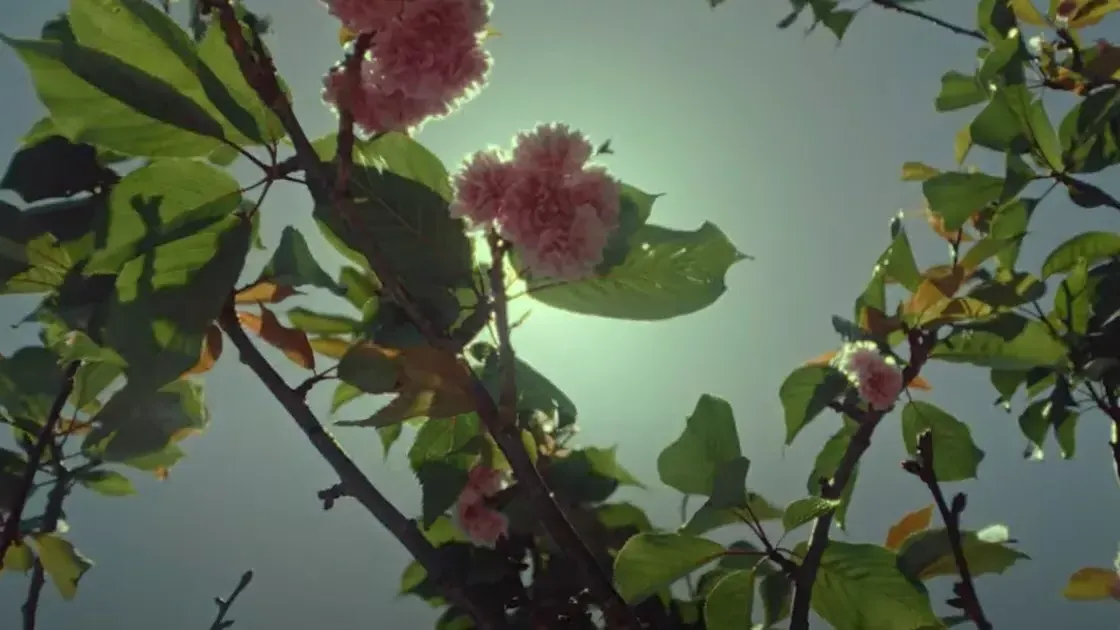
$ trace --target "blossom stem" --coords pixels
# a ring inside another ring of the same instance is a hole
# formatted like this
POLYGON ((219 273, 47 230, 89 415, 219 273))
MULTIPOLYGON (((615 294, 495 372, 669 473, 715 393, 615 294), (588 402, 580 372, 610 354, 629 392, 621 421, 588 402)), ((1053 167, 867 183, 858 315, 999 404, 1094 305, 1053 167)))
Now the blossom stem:
MULTIPOLYGON (((795 579, 795 593, 792 605, 789 630, 809 630, 809 616, 811 609, 813 586, 829 541, 829 533, 836 511, 829 511, 815 521, 811 535, 809 545, 795 579)), ((851 479, 862 456, 870 446, 872 434, 886 412, 873 410, 868 412, 844 408, 844 413, 859 421, 859 426, 851 439, 831 480, 822 480, 821 498, 839 500, 851 479)), ((908 336, 910 351, 910 361, 903 371, 904 388, 915 379, 929 357, 936 337, 931 331, 911 330, 908 336)))

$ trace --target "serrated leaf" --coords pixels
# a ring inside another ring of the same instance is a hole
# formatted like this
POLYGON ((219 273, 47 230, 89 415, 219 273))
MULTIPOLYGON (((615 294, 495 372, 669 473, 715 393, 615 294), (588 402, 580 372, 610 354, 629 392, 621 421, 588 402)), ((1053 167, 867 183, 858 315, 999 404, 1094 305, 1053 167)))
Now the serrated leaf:
POLYGON ((783 528, 788 532, 833 511, 838 508, 841 502, 839 500, 827 499, 815 496, 810 496, 792 502, 786 508, 782 520, 783 528))
MULTIPOLYGON (((926 580, 940 576, 957 576, 958 572, 947 531, 943 528, 936 528, 915 534, 904 542, 898 553, 898 565, 903 571, 917 579, 926 580)), ((1021 559, 1029 559, 1029 556, 1010 547, 1007 527, 1000 525, 993 525, 976 532, 962 531, 962 547, 972 575, 1001 574, 1021 559)))
POLYGON ((937 628, 940 622, 932 609, 928 594, 922 585, 911 580, 897 568, 895 554, 879 546, 832 541, 825 550, 813 589, 812 598, 813 610, 834 627, 840 629, 875 628, 937 628))
POLYGON ((837 370, 831 367, 819 366, 806 366, 794 370, 784 381, 779 390, 779 395, 784 409, 786 433, 785 443, 789 445, 805 426, 827 408, 829 404, 846 391, 849 385, 847 378, 837 370))
POLYGON ((667 485, 687 494, 711 495, 719 466, 741 455, 738 435, 732 410, 730 404, 719 398, 706 394, 701 396, 687 421, 683 433, 659 454, 657 464, 660 479, 667 485))
POLYGON ((51 579, 63 599, 69 601, 75 596, 79 580, 93 566, 93 562, 76 549, 73 544, 54 533, 38 534, 31 538, 36 548, 38 558, 46 573, 51 579))

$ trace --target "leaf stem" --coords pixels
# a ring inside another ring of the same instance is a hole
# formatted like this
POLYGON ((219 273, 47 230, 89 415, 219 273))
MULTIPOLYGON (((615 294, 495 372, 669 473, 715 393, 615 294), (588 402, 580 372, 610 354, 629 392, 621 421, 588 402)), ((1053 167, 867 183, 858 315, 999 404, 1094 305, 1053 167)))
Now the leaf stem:
POLYGON ((4 522, 4 527, 0 537, 0 569, 3 565, 3 560, 8 549, 21 538, 20 525, 25 507, 34 485, 34 479, 42 464, 45 452, 53 443, 55 431, 60 419, 62 410, 73 389, 75 376, 80 365, 81 361, 72 361, 65 369, 62 382, 46 419, 37 437, 32 451, 29 456, 22 480, 12 503, 12 507, 4 522))
MULTIPOLYGON (((811 608, 813 586, 829 540, 829 532, 836 513, 834 509, 819 517, 814 524, 808 548, 795 578, 795 592, 792 605, 789 630, 809 630, 809 616, 811 608)), ((822 480, 821 498, 836 500, 840 498, 862 456, 870 446, 872 434, 886 412, 880 411, 863 412, 857 409, 846 409, 842 411, 859 422, 858 428, 852 437, 831 480, 822 480)), ((936 339, 935 333, 912 329, 908 336, 910 351, 910 360, 903 372, 904 389, 917 377, 928 358, 936 339)))
MULTIPOLYGON (((61 463, 60 454, 61 449, 55 444, 52 434, 49 446, 52 451, 52 459, 54 463, 55 477, 54 484, 49 494, 44 513, 44 530, 50 532, 57 530, 58 524, 61 519, 63 503, 69 492, 72 473, 61 463)), ((37 614, 42 591, 45 584, 45 571, 41 561, 36 557, 33 566, 32 574, 27 596, 22 607, 23 623, 23 630, 35 630, 37 621, 37 614)))
POLYGON ((992 630, 993 626, 986 618, 979 600, 967 559, 964 554, 960 526, 961 515, 966 507, 966 495, 959 493, 955 495, 951 507, 947 502, 938 482, 934 469, 934 444, 932 432, 927 430, 920 434, 918 439, 915 459, 904 463, 904 469, 915 474, 926 486, 934 499, 945 526, 957 569, 961 580, 953 586, 955 597, 949 601, 950 605, 962 610, 973 623, 981 630, 992 630))
POLYGON ((352 496, 392 534, 396 537, 424 568, 433 580, 441 585, 449 600, 473 617, 479 628, 498 630, 510 628, 503 614, 483 604, 488 600, 478 592, 468 593, 468 589, 447 570, 437 550, 427 539, 414 522, 403 515, 371 482, 314 415, 301 397, 287 385, 254 345, 239 323, 231 300, 222 311, 220 325, 239 352, 242 362, 248 366, 293 419, 322 457, 338 475, 348 495, 352 496))

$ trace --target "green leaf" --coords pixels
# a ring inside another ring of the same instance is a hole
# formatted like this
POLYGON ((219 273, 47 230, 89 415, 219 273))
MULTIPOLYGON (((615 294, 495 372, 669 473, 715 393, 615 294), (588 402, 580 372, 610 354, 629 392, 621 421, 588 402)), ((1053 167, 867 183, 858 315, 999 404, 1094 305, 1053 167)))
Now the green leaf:
POLYGON ((93 566, 93 562, 78 551, 73 544, 53 533, 35 535, 32 540, 36 547, 37 556, 45 572, 49 576, 64 600, 72 600, 75 595, 80 578, 93 566))
POLYGON ((981 31, 988 37, 989 41, 997 43, 1009 37, 1012 30, 1017 27, 1017 19, 1009 4, 1006 0, 980 0, 977 9, 977 23, 981 31))
POLYGON ((605 527, 611 530, 628 529, 634 529, 638 533, 650 531, 653 527, 647 515, 642 509, 631 503, 625 502, 599 505, 594 510, 600 523, 605 527))
POLYGON ((159 454, 189 435, 201 433, 209 425, 210 415, 206 407, 201 385, 191 381, 179 380, 166 385, 159 392, 151 392, 149 388, 130 383, 113 395, 91 421, 94 426, 83 442, 82 449, 88 456, 108 462, 117 462, 132 466, 137 459, 159 454))
POLYGON ((924 181, 933 177, 941 172, 940 170, 921 162, 913 161, 908 161, 903 164, 901 177, 902 181, 924 181))
POLYGON ((790 445, 805 426, 827 408, 829 404, 846 391, 849 385, 847 378, 837 370, 828 366, 804 366, 795 370, 788 376, 780 387, 779 394, 784 410, 786 431, 786 444, 790 445))
POLYGON ((687 494, 710 495, 713 489, 717 472, 721 464, 733 460, 741 455, 740 443, 731 406, 725 400, 706 394, 701 396, 687 421, 683 433, 659 454, 657 464, 660 479, 665 484, 687 494))
POLYGON ((525 278, 532 298, 547 305, 579 314, 644 321, 669 319, 701 310, 715 303, 726 290, 725 276, 731 265, 748 258, 736 249, 720 229, 713 224, 706 222, 695 231, 684 231, 646 224, 636 230, 629 243, 629 252, 624 261, 603 274, 577 281, 559 282, 549 279, 525 278))
POLYGON ((64 372, 58 364, 57 356, 42 346, 27 346, 17 350, 9 356, 0 358, 0 407, 5 407, 11 416, 27 418, 40 425, 45 422, 54 400, 62 389, 64 372))
POLYGON ((408 453, 408 459, 414 470, 428 461, 440 460, 462 449, 475 437, 479 435, 483 428, 477 414, 467 414, 448 419, 428 420, 424 421, 408 453))
POLYGON ((1071 269, 1065 279, 1061 283, 1054 297, 1054 314, 1070 332, 1081 335, 1086 334, 1092 312, 1096 286, 1096 280, 1090 281, 1088 267, 1084 259, 1079 259, 1078 263, 1071 269))
POLYGON ((1095 173, 1120 161, 1120 143, 1117 138, 1114 124, 1120 104, 1119 90, 1112 88, 1096 91, 1077 101, 1064 118, 1059 127, 1059 139, 1066 158, 1067 170, 1072 173, 1095 173))
POLYGON ((172 86, 181 94, 188 97, 215 118, 228 120, 230 124, 223 125, 225 137, 238 144, 264 144, 266 140, 255 118, 237 101, 243 94, 234 95, 208 65, 203 63, 196 45, 184 31, 165 13, 144 0, 71 0, 68 16, 70 26, 80 44, 112 56, 172 86))
POLYGON ((1001 271, 1014 271, 1020 250, 1022 238, 1027 234, 1027 230, 1030 219, 1038 203, 1038 199, 1017 199, 999 207, 991 221, 989 228, 989 235, 993 238, 1002 239, 1011 243, 1008 247, 1000 251, 997 257, 1001 271))
POLYGON ((647 223, 652 211, 653 204, 661 195, 647 193, 635 187, 622 183, 620 187, 620 202, 619 227, 609 235, 606 246, 604 247, 602 261, 595 270, 598 275, 605 275, 613 269, 626 262, 631 250, 631 241, 639 230, 647 223))
POLYGON ((705 630, 740 630, 751 627, 754 600, 755 572, 746 570, 739 570, 728 574, 718 581, 707 596, 704 607, 705 630))
POLYGON ((0 572, 5 570, 16 571, 26 574, 34 565, 35 557, 29 546, 24 544, 20 541, 14 541, 8 548, 0 562, 0 572))
POLYGON ((397 379, 397 369, 395 364, 381 353, 370 350, 359 344, 350 347, 342 357, 337 366, 337 375, 340 380, 356 387, 363 392, 373 394, 386 394, 394 391, 397 379))
MULTIPOLYGON (((361 155, 363 165, 374 165, 381 169, 418 183, 435 192, 446 201, 451 201, 452 193, 448 171, 440 159, 423 145, 407 135, 397 132, 390 132, 370 141, 355 142, 355 152, 361 155)), ((328 159, 334 159, 332 154, 328 159)))
POLYGON ((364 393, 359 388, 344 381, 340 381, 332 395, 330 411, 332 415, 344 406, 360 397, 364 393))
POLYGON ((938 214, 944 219, 945 229, 951 231, 961 228, 971 215, 990 203, 998 200, 1003 192, 1004 179, 980 173, 946 172, 923 182, 923 192, 932 211, 938 214))
POLYGON ((239 277, 250 246, 251 225, 239 217, 231 216, 206 229, 156 247, 152 250, 127 262, 116 279, 115 295, 108 307, 104 344, 115 349, 128 363, 126 374, 131 384, 147 383, 152 387, 159 387, 183 374, 197 363, 206 332, 228 298, 239 277))
MULTIPOLYGON (((832 479, 844 456, 855 432, 855 425, 853 421, 845 419, 844 426, 833 435, 824 445, 815 460, 813 469, 809 475, 806 486, 808 493, 815 495, 819 495, 821 491, 820 479, 832 479)), ((846 522, 846 514, 858 477, 858 465, 854 470, 840 497, 840 504, 836 511, 835 520, 843 528, 846 522)))
POLYGON ((750 466, 749 460, 741 455, 719 464, 716 470, 709 498, 681 529, 681 533, 699 535, 728 524, 771 520, 782 516, 782 510, 772 505, 763 497, 746 489, 746 480, 750 466))
POLYGON ((915 456, 919 434, 931 430, 933 441, 933 465, 935 474, 939 482, 959 481, 976 477, 978 465, 984 458, 984 452, 976 446, 972 439, 969 427, 941 409, 930 403, 919 401, 912 401, 902 410, 902 432, 904 445, 909 455, 915 456))
POLYGON ((764 609, 763 622, 763 628, 770 628, 790 615, 793 586, 790 580, 784 573, 774 572, 763 577, 758 586, 758 594, 764 609))
MULTIPOLYGON (((561 428, 576 423, 578 412, 575 403, 558 387, 549 379, 520 357, 515 357, 514 370, 515 381, 517 385, 517 412, 522 413, 540 412, 551 418, 556 418, 561 428)), ((497 399, 502 384, 500 364, 494 347, 484 342, 477 342, 471 346, 469 351, 475 358, 484 362, 480 377, 489 392, 497 399)))
POLYGON ((403 425, 400 423, 382 427, 378 427, 377 430, 383 449, 383 457, 387 458, 393 445, 401 437, 403 430, 403 425))
POLYGON ((364 310, 368 303, 377 297, 380 286, 374 274, 361 271, 353 267, 345 266, 340 271, 336 285, 340 288, 343 295, 356 309, 364 310))
POLYGON ((271 259, 262 271, 261 278, 271 280, 279 284, 291 287, 311 286, 326 289, 333 292, 342 293, 341 289, 316 261, 305 239, 298 229, 287 225, 282 232, 280 242, 271 259))
MULTIPOLYGON (((603 501, 610 497, 620 485, 643 486, 637 479, 617 462, 614 448, 606 449, 590 447, 572 452, 569 456, 552 462, 543 473, 545 480, 557 495, 576 503, 594 503, 603 501)), ((530 434, 523 430, 523 439, 530 434)))
POLYGON ((333 237, 354 252, 366 257, 373 249, 390 262, 401 283, 413 289, 436 292, 455 287, 471 287, 473 282, 473 259, 471 243, 467 238, 463 221, 450 217, 448 203, 440 194, 417 182, 388 171, 380 171, 371 167, 355 167, 350 178, 356 201, 352 207, 336 208, 325 205, 316 206, 314 215, 324 233, 333 237))
MULTIPOLYGON (((263 136, 268 142, 278 143, 287 135, 283 125, 271 108, 262 101, 256 90, 249 86, 233 53, 229 46, 224 31, 218 22, 209 25, 198 47, 198 55, 202 63, 206 65, 233 98, 235 102, 246 110, 253 119, 259 136, 263 136)), ((231 121, 241 117, 229 103, 220 105, 215 101, 220 109, 231 112, 226 114, 231 121)), ((251 136, 255 135, 246 130, 244 135, 251 136)), ((237 126, 247 126, 244 121, 237 126)))
POLYGON ((940 624, 932 609, 928 594, 923 586, 904 575, 897 566, 895 554, 880 546, 831 541, 825 550, 812 592, 812 606, 814 611, 837 630, 857 630, 875 628, 936 628, 940 624))
POLYGON ((12 158, 0 183, 0 188, 15 191, 25 202, 32 203, 50 198, 69 197, 81 192, 91 192, 101 187, 108 187, 116 181, 117 177, 113 171, 101 165, 97 159, 97 150, 91 145, 74 143, 61 136, 53 135, 32 144, 25 144, 12 158))
POLYGON ((1065 361, 1066 349, 1063 343, 1053 338, 1043 323, 1027 319, 1012 313, 1005 313, 990 321, 967 328, 958 328, 935 346, 931 353, 931 358, 954 363, 966 363, 983 367, 1001 369, 1028 369, 1036 367, 1051 367, 1065 361))
POLYGON ((285 313, 291 325, 297 329, 309 334, 330 335, 357 332, 361 327, 361 322, 348 316, 316 312, 302 307, 293 307, 285 313))
POLYGON ((1025 272, 1009 272, 1005 274, 1001 272, 996 277, 978 284, 967 296, 997 308, 1013 308, 1040 299, 1046 293, 1046 285, 1033 275, 1025 272))
POLYGON ((935 101, 935 109, 939 112, 945 112, 965 108, 985 101, 988 97, 987 91, 974 75, 968 75, 955 71, 950 71, 942 76, 940 92, 935 101))
POLYGON ((719 558, 725 551, 722 545, 704 538, 679 534, 642 533, 630 538, 616 556, 614 566, 614 583, 620 595, 629 603, 640 602, 688 574, 719 558))
POLYGON ((195 102, 169 85, 109 55, 76 44, 53 41, 19 40, 0 36, 2 40, 14 49, 28 67, 39 98, 49 111, 60 132, 73 141, 86 143, 134 156, 192 157, 208 155, 219 147, 223 132, 222 125, 195 102))
POLYGON ((1109 232, 1092 231, 1080 234, 1067 240, 1055 248, 1047 257, 1042 266, 1042 276, 1043 280, 1058 273, 1068 272, 1078 264, 1079 259, 1084 259, 1085 263, 1090 265, 1106 258, 1120 257, 1120 234, 1109 232))
POLYGON ((991 94, 991 100, 972 122, 969 127, 969 133, 972 144, 1003 153, 1021 154, 1030 151, 1032 146, 1030 129, 1021 114, 1030 105, 1030 96, 1024 85, 1012 85, 1003 87, 991 94), (1025 105, 1019 102, 1025 99, 1025 105))
POLYGON ((921 273, 917 267, 910 241, 905 230, 900 230, 893 240, 891 245, 880 258, 880 264, 885 262, 888 276, 910 291, 917 291, 923 279, 921 273))
POLYGON ((193 234, 231 216, 239 207, 241 200, 240 185, 232 176, 203 162, 180 159, 167 159, 153 162, 130 173, 115 186, 109 196, 108 218, 105 239, 84 269, 86 274, 115 273, 129 260, 156 247, 193 234))
POLYGON ((128 496, 137 493, 129 479, 123 475, 114 471, 104 470, 92 470, 78 476, 78 482, 83 486, 105 496, 128 496))
MULTIPOLYGON (((902 571, 916 579, 925 580, 940 576, 956 577, 958 573, 947 530, 942 527, 913 534, 901 546, 898 556, 898 566, 902 571)), ((966 531, 962 532, 962 547, 971 575, 1002 574, 1020 559, 1031 559, 1028 555, 1011 548, 1008 529, 1002 525, 993 525, 977 532, 966 531)))
POLYGON ((811 496, 794 501, 787 506, 782 520, 783 528, 788 532, 817 519, 837 509, 840 505, 840 500, 825 499, 817 496, 811 496))
POLYGON ((1031 103, 1027 120, 1032 139, 1043 160, 1042 165, 1056 171, 1063 171, 1063 155, 1059 140, 1041 99, 1036 99, 1031 103))
POLYGON ((466 455, 455 455, 441 460, 427 461, 414 469, 422 491, 422 521, 425 527, 429 527, 453 505, 466 485, 468 478, 468 470, 474 460, 474 456, 466 455))

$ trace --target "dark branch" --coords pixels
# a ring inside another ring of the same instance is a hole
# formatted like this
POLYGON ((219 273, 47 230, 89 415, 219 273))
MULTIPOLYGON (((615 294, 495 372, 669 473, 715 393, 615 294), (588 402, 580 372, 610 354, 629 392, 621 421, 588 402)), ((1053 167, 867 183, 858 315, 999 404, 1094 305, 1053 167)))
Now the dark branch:
POLYGON ((78 360, 67 365, 59 391, 54 400, 52 406, 30 454, 20 486, 13 501, 11 510, 5 519, 3 532, 0 536, 0 568, 7 551, 15 542, 21 539, 20 525, 26 505, 34 485, 34 479, 42 464, 44 454, 53 443, 54 437, 61 415, 62 410, 72 391, 76 373, 80 365, 78 360))
POLYGON ((227 598, 216 597, 214 601, 218 608, 217 616, 208 630, 225 630, 233 625, 233 620, 227 620, 226 617, 230 609, 236 600, 252 581, 254 574, 252 570, 247 570, 241 577, 237 585, 227 598))
POLYGON ((988 39, 980 31, 959 26, 946 21, 931 15, 923 11, 899 4, 892 0, 871 0, 873 4, 884 8, 915 17, 957 34, 965 36, 988 43, 988 39))
POLYGON ((954 586, 955 597, 949 600, 949 604, 963 611, 968 618, 981 630, 991 630, 993 626, 985 616, 976 591, 973 578, 963 551, 962 534, 960 527, 961 516, 966 506, 966 495, 959 493, 954 496, 951 507, 947 502, 938 482, 934 469, 934 444, 932 432, 926 430, 918 438, 916 458, 904 464, 904 469, 916 475, 924 483, 934 499, 945 526, 960 579, 954 586))
POLYGON ((253 344, 238 322, 232 301, 226 305, 220 319, 221 326, 239 352, 242 362, 248 366, 293 419, 319 453, 338 475, 347 494, 352 496, 392 534, 396 537, 424 568, 433 580, 441 585, 449 601, 472 616, 480 628, 496 630, 508 628, 505 616, 481 604, 487 600, 476 592, 472 598, 463 586, 450 575, 436 550, 413 521, 404 516, 372 483, 323 426, 303 400, 283 380, 253 344))
MULTIPOLYGON (((835 514, 833 510, 821 516, 814 524, 808 548, 797 573, 795 593, 791 609, 790 630, 809 630, 809 614, 811 609, 812 591, 818 570, 829 540, 829 533, 835 514)), ((821 498, 838 500, 849 482, 862 455, 869 448, 874 431, 885 412, 873 411, 865 412, 844 407, 841 411, 859 422, 859 426, 852 438, 831 480, 822 480, 821 498)), ((913 329, 909 335, 910 361, 903 371, 903 383, 907 386, 916 378, 927 360, 935 339, 934 334, 913 329)))

